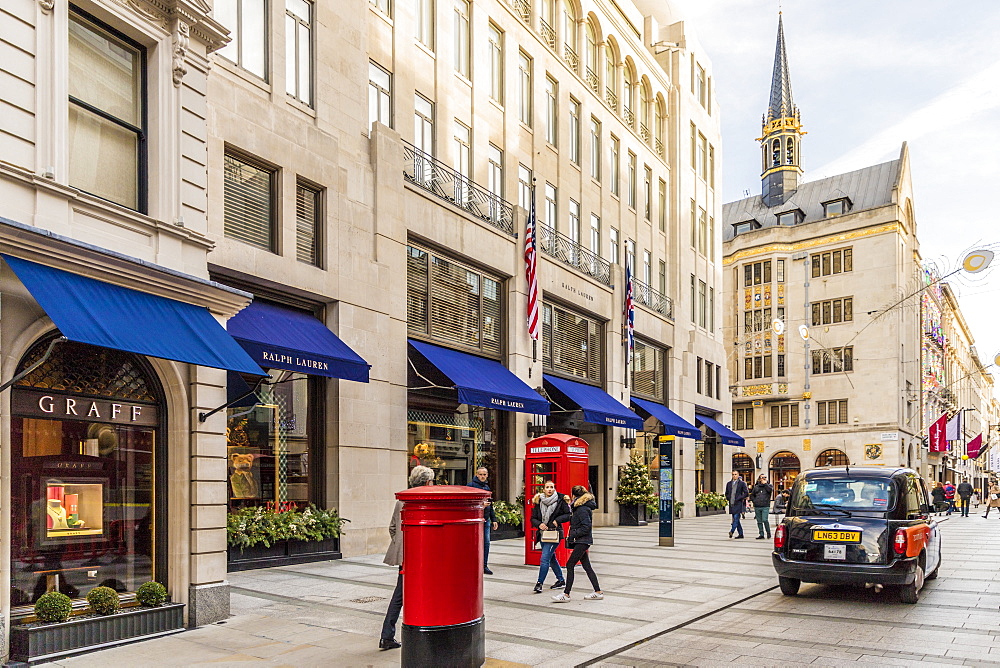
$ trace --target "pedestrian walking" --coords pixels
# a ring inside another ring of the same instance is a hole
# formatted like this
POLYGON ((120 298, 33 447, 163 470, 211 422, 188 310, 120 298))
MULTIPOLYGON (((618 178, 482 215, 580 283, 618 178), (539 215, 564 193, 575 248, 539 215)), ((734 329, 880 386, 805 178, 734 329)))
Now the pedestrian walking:
POLYGON ((932 489, 931 495, 935 511, 939 514, 945 510, 947 506, 947 503, 945 499, 945 491, 941 481, 936 481, 932 489))
POLYGON ((967 480, 963 480, 957 487, 956 491, 958 496, 961 500, 961 517, 969 517, 969 509, 972 495, 974 491, 973 487, 967 480))
POLYGON ((725 493, 729 506, 728 512, 732 515, 732 524, 729 533, 729 537, 732 538, 734 533, 739 533, 735 538, 740 539, 745 538, 741 521, 742 513, 746 511, 746 500, 749 495, 749 488, 741 478, 737 471, 732 471, 732 480, 728 482, 725 489, 725 493))
MULTIPOLYGON (((493 573, 488 566, 488 561, 490 549, 491 535, 491 531, 498 529, 498 524, 493 506, 491 498, 487 498, 485 502, 484 513, 484 544, 483 573, 487 575, 492 575, 493 573)), ((491 489, 487 482, 489 473, 487 467, 481 467, 476 471, 476 475, 468 486, 491 492, 491 489)))
MULTIPOLYGON (((379 650, 387 650, 399 648, 401 644, 395 639, 395 628, 403 605, 403 576, 402 569, 403 547, 403 533, 401 529, 400 518, 402 506, 402 502, 397 499, 389 525, 389 532, 391 540, 383 561, 385 564, 399 567, 397 581, 383 623, 379 644, 379 650)), ((434 471, 426 466, 415 466, 409 474, 408 484, 410 488, 428 485, 434 485, 434 471)))
POLYGON ((768 518, 768 514, 771 503, 771 498, 773 494, 773 486, 767 482, 767 475, 761 474, 750 491, 750 499, 753 505, 759 534, 757 539, 771 538, 771 532, 768 518))
POLYGON ((991 482, 989 485, 989 492, 986 499, 986 512, 983 516, 984 518, 988 518, 990 511, 994 508, 998 508, 998 514, 1000 514, 1000 486, 995 482, 991 482))
POLYGON ((557 589, 566 585, 561 568, 555 555, 556 549, 563 539, 563 524, 571 520, 571 512, 566 497, 558 493, 552 479, 544 482, 543 493, 536 494, 532 500, 531 524, 535 529, 534 540, 537 549, 541 549, 541 558, 538 578, 534 588, 534 593, 540 593, 551 565, 557 581, 550 588, 557 589))
POLYGON ((584 596, 584 600, 603 600, 603 595, 597 576, 592 567, 588 552, 593 543, 592 526, 592 513, 597 507, 595 497, 582 486, 578 485, 572 488, 573 497, 570 527, 566 545, 572 548, 572 552, 566 563, 567 577, 564 591, 552 598, 556 602, 569 602, 574 581, 575 567, 579 562, 587 574, 594 591, 584 596))
POLYGON ((950 516, 956 509, 955 504, 956 487, 949 481, 944 482, 944 498, 948 505, 946 515, 950 516))

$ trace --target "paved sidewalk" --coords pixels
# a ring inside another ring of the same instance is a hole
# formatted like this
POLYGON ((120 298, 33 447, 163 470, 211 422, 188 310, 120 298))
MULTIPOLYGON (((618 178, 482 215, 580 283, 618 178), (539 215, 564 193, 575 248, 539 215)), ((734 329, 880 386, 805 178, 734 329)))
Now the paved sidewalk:
MULTIPOLYGON (((656 526, 597 528, 591 556, 607 598, 602 601, 583 601, 591 586, 579 568, 572 603, 553 604, 548 588, 543 595, 531 593, 538 567, 523 565, 523 541, 509 540, 492 543, 490 565, 495 574, 484 578, 487 651, 490 666, 521 665, 571 666, 776 585, 769 559, 770 541, 754 541, 755 528, 741 542, 727 538, 729 516, 680 519, 676 525, 678 547, 658 548, 656 526)), ((395 582, 395 569, 381 564, 381 554, 364 557, 231 574, 233 616, 227 621, 174 635, 63 660, 56 665, 76 667, 119 665, 348 666, 397 666, 400 651, 379 652, 376 646, 382 619, 395 582)))

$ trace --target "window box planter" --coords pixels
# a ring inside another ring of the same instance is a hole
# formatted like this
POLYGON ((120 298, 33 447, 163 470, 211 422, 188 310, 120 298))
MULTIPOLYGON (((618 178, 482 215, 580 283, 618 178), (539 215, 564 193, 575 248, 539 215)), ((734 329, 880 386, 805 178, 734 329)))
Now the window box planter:
POLYGON ((619 526, 645 526, 648 524, 646 516, 646 505, 619 505, 619 526))
POLYGON ((696 507, 696 516, 698 517, 714 515, 725 514, 726 510, 724 509, 719 509, 703 507, 696 507))
POLYGON ((342 557, 339 538, 329 538, 321 541, 288 540, 276 542, 269 547, 260 544, 241 549, 233 546, 228 546, 228 572, 235 572, 269 567, 290 565, 338 559, 342 557))
POLYGON ((103 616, 90 615, 73 618, 65 622, 14 625, 11 629, 10 660, 31 663, 51 660, 69 655, 179 632, 184 629, 183 614, 184 603, 166 603, 158 607, 142 607, 126 608, 115 614, 103 616))
POLYGON ((524 531, 522 525, 516 525, 500 523, 497 530, 491 530, 491 542, 499 540, 522 538, 524 535, 524 531))

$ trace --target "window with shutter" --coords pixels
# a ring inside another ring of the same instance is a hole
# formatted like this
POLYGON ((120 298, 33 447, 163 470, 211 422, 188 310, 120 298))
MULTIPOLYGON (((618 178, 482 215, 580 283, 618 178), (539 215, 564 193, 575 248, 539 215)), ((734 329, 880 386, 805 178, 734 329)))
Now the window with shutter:
POLYGON ((322 190, 299 180, 296 190, 296 252, 298 260, 315 266, 321 266, 320 235, 322 227, 320 223, 322 190))
POLYGON ((633 359, 631 367, 632 393, 649 397, 661 402, 666 399, 664 383, 665 374, 664 369, 665 350, 663 348, 636 340, 633 355, 633 359))
POLYGON ((273 252, 275 248, 275 204, 274 199, 276 171, 272 169, 227 152, 224 157, 224 231, 225 235, 256 247, 273 252))
POLYGON ((547 369, 598 382, 601 378, 602 350, 599 324, 595 321, 557 306, 546 303, 543 307, 543 366, 547 369))
POLYGON ((421 249, 410 246, 407 249, 407 281, 408 285, 407 300, 408 332, 412 333, 429 334, 428 310, 428 262, 429 254, 421 249))

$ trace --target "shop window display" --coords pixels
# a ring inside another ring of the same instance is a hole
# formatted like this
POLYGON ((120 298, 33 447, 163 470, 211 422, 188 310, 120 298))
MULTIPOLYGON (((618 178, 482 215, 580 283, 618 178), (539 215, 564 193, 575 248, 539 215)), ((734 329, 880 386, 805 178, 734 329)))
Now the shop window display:
POLYGON ((453 413, 449 413, 415 410, 408 411, 408 469, 422 464, 435 470, 437 484, 464 485, 471 481, 476 469, 483 465, 491 471, 491 484, 499 484, 500 478, 497 473, 498 410, 462 405, 453 413))

